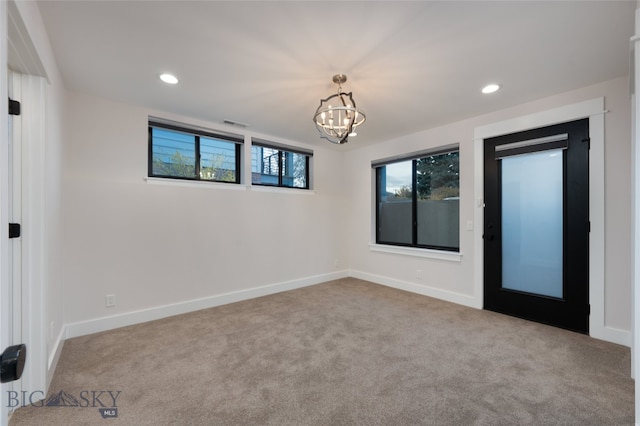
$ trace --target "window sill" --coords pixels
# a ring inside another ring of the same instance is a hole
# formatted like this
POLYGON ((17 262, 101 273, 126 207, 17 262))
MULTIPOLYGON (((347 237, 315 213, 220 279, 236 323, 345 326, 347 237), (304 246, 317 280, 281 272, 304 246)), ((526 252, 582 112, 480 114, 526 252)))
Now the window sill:
POLYGON ((443 260, 455 262, 460 262, 462 255, 460 252, 453 252, 429 249, 425 249, 409 247, 404 247, 387 245, 377 244, 369 244, 370 251, 389 253, 401 255, 427 258, 443 260))
POLYGON ((247 191, 248 187, 247 185, 228 183, 201 181, 192 181, 167 178, 159 178, 147 177, 143 179, 149 184, 169 186, 176 186, 198 188, 215 189, 247 191))
POLYGON ((303 189, 269 186, 247 185, 239 184, 202 181, 186 180, 166 178, 145 177, 144 179, 147 184, 170 186, 190 187, 195 188, 215 189, 244 191, 249 190, 260 192, 264 192, 281 193, 303 195, 314 195, 316 191, 303 189))
POLYGON ((297 188, 279 187, 275 186, 257 185, 253 185, 248 188, 252 191, 261 192, 284 193, 288 194, 305 195, 314 195, 316 191, 310 190, 297 188))

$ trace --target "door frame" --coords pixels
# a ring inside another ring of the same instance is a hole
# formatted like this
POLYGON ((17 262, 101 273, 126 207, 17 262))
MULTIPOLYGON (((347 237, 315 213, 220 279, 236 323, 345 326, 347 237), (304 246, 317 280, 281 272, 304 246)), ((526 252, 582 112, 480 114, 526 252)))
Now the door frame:
POLYGON ((484 247, 482 238, 484 217, 484 139, 552 125, 585 118, 589 118, 589 131, 591 148, 589 158, 589 212, 591 227, 589 246, 590 257, 589 268, 589 299, 591 307, 591 313, 589 321, 589 333, 592 337, 628 346, 632 345, 629 333, 605 326, 605 264, 605 228, 604 135, 604 96, 589 100, 474 128, 474 221, 476 225, 474 229, 474 293, 480 309, 484 303, 484 247))
MULTIPOLYGON (((54 328, 45 326, 46 314, 46 251, 47 234, 45 226, 45 171, 47 92, 48 77, 25 20, 35 19, 32 13, 38 9, 33 5, 10 1, 0 1, 0 24, 0 67, 8 71, 10 55, 6 47, 10 44, 12 48, 13 65, 20 81, 22 159, 20 164, 22 185, 21 196, 23 229, 21 238, 22 252, 21 278, 22 284, 22 300, 21 319, 23 343, 27 344, 27 358, 24 373, 20 380, 23 392, 46 392, 51 378, 52 366, 56 363, 61 345, 45 331, 54 328), (56 345, 49 351, 50 344, 56 345)), ((9 213, 7 200, 9 195, 7 165, 10 160, 8 149, 8 120, 2 119, 0 123, 0 223, 0 336, 1 350, 10 345, 7 315, 10 310, 6 309, 11 281, 7 267, 9 243, 8 232, 9 213)), ((5 78, 0 83, 0 113, 8 119, 8 82, 5 78)), ((6 399, 8 386, 2 383, 0 405, 0 426, 5 426, 9 412, 6 399)))
MULTIPOLYGON (((9 345, 9 326, 10 322, 9 315, 9 285, 8 262, 8 226, 0 226, 0 351, 9 345)), ((0 149, 0 224, 9 222, 8 201, 8 102, 3 101, 0 105, 0 149)), ((2 1, 0 5, 0 28, 4 28, 0 32, 0 69, 7 70, 7 34, 5 29, 8 23, 6 2, 2 1)), ((8 422, 8 409, 0 398, 0 426, 6 426, 8 422)), ((8 99, 8 82, 0 80, 0 100, 8 99)), ((2 383, 0 390, 3 396, 9 387, 2 383)))
MULTIPOLYGON (((9 222, 22 224, 22 115, 6 116, 11 123, 8 143, 10 147, 8 155, 8 206, 9 222)), ((23 343, 23 335, 22 331, 23 321, 22 313, 23 309, 22 262, 22 236, 9 240, 8 257, 10 297, 9 302, 11 306, 7 309, 10 319, 9 344, 14 345, 23 343)), ((8 70, 7 74, 9 99, 18 100, 22 99, 21 78, 18 73, 8 70)), ((8 384, 8 388, 13 392, 21 392, 23 380, 18 380, 8 384)))
POLYGON ((8 160, 13 162, 14 181, 8 181, 14 184, 12 203, 21 203, 9 212, 9 216, 19 212, 22 228, 18 243, 20 254, 20 262, 14 265, 20 269, 15 277, 9 277, 8 285, 21 292, 20 298, 12 301, 21 305, 12 309, 14 324, 20 328, 20 341, 14 341, 19 336, 11 336, 13 340, 10 344, 27 344, 27 357, 23 374, 19 385, 12 385, 29 394, 36 392, 46 393, 48 387, 47 374, 53 360, 47 360, 47 338, 44 313, 45 257, 44 246, 46 237, 44 227, 44 191, 45 113, 45 81, 43 77, 13 72, 13 94, 16 100, 21 101, 21 115, 14 123, 13 130, 19 141, 14 138, 15 157, 10 152, 8 160))

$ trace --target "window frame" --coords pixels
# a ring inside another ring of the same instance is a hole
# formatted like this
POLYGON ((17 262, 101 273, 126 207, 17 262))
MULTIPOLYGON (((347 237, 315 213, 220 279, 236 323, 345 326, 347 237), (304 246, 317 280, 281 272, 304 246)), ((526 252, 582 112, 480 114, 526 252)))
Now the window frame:
MULTIPOLYGON (((417 176, 417 161, 423 158, 454 153, 458 153, 458 192, 460 185, 460 177, 459 166, 460 150, 459 145, 452 145, 435 150, 425 151, 385 159, 372 162, 372 167, 374 171, 375 197, 375 244, 385 246, 405 247, 408 248, 460 253, 460 235, 458 232, 458 242, 457 246, 447 246, 428 244, 418 244, 418 199, 417 176), (412 242, 408 243, 385 241, 381 239, 380 232, 381 174, 381 169, 388 165, 411 161, 411 238, 412 242)), ((460 229, 460 214, 458 209, 458 229, 460 229)))
POLYGON ((180 124, 168 123, 162 120, 155 120, 149 117, 148 124, 148 169, 147 174, 149 178, 172 179, 190 181, 231 184, 240 184, 242 180, 242 147, 244 140, 243 136, 227 134, 206 129, 202 129, 180 124), (195 177, 181 176, 173 176, 153 173, 153 128, 158 128, 182 133, 194 136, 195 166, 194 173, 195 177), (224 141, 234 144, 235 162, 235 178, 233 181, 223 180, 205 179, 201 177, 201 160, 200 139, 201 137, 224 141))
MULTIPOLYGON (((278 188, 282 188, 302 190, 311 190, 310 173, 311 156, 312 158, 314 152, 294 148, 256 139, 252 139, 252 143, 251 148, 255 147, 266 148, 277 151, 278 157, 278 180, 277 184, 263 183, 253 183, 253 167, 251 171, 251 185, 254 186, 278 188), (285 185, 283 182, 284 177, 283 170, 287 171, 288 167, 283 167, 283 162, 286 162, 286 153, 304 155, 305 157, 305 187, 285 185)), ((253 148, 250 153, 253 157, 253 148)))

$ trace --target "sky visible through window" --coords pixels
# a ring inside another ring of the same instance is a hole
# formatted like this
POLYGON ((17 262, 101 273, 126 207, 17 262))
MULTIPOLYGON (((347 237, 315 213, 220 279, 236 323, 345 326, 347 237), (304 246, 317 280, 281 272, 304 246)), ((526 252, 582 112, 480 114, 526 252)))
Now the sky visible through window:
POLYGON ((412 179, 412 161, 406 161, 402 162, 389 164, 386 166, 386 192, 394 194, 404 187, 411 187, 412 179))

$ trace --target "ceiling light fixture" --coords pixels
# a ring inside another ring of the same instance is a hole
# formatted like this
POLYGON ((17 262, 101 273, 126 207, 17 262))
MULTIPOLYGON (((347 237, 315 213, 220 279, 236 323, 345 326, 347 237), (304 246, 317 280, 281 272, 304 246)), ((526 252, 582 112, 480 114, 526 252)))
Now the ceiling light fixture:
POLYGON ((343 74, 337 74, 333 76, 333 82, 338 85, 337 93, 320 100, 320 105, 317 109, 313 118, 317 129, 320 133, 322 138, 336 144, 344 144, 348 142, 348 136, 357 136, 356 128, 365 122, 366 118, 365 114, 356 108, 356 104, 351 92, 347 93, 342 92, 341 84, 347 82, 347 76, 343 74))
POLYGON ((484 94, 488 94, 493 93, 499 90, 501 86, 497 84, 489 84, 484 87, 483 86, 482 93, 484 94))
POLYGON ((167 73, 164 73, 159 76, 159 77, 162 81, 168 84, 176 84, 179 82, 178 78, 171 74, 167 73))

